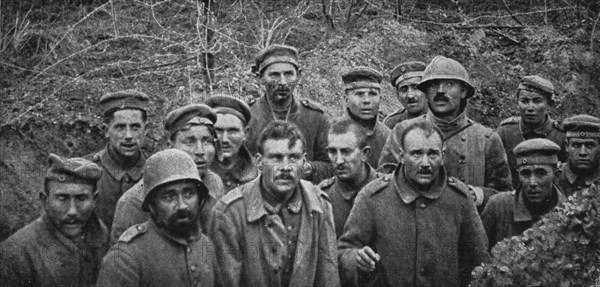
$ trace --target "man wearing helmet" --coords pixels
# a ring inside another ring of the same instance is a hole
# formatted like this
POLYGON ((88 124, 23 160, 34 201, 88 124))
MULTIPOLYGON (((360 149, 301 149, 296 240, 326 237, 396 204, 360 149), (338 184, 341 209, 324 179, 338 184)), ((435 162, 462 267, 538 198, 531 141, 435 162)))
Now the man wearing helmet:
POLYGON ((470 119, 466 115, 467 100, 474 95, 475 90, 469 79, 466 69, 457 61, 441 56, 436 56, 424 71, 423 77, 417 88, 424 92, 427 96, 430 111, 425 115, 402 122, 395 126, 384 147, 379 162, 379 168, 388 172, 395 168, 398 163, 402 153, 401 142, 399 136, 404 128, 412 122, 424 120, 432 122, 442 130, 446 147, 444 155, 445 166, 449 176, 453 176, 468 184, 470 193, 480 211, 491 195, 499 191, 510 190, 512 183, 506 154, 500 138, 496 132, 470 119))
POLYGON ((221 277, 215 254, 214 247, 210 239, 201 233, 199 225, 200 208, 209 196, 207 188, 200 179, 193 159, 185 151, 170 149, 157 153, 148 159, 144 168, 144 198, 141 209, 150 213, 151 219, 143 223, 132 226, 123 233, 116 245, 111 248, 103 260, 97 282, 98 286, 221 286, 221 277))

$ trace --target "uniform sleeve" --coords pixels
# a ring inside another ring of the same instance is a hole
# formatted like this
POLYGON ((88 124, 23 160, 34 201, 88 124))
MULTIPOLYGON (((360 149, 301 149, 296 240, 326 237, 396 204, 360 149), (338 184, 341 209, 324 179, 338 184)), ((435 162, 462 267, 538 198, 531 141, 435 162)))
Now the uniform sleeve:
POLYGON ((115 214, 113 220, 113 224, 110 231, 110 242, 111 246, 117 243, 120 236, 131 226, 145 222, 148 218, 147 214, 141 211, 139 207, 135 204, 132 198, 128 198, 122 197, 117 203, 115 210, 115 214))
POLYGON ((385 144, 382 149, 378 164, 378 170, 385 173, 391 173, 398 164, 400 162, 401 154, 400 136, 401 132, 401 125, 397 124, 393 129, 387 139, 385 144))
POLYGON ((486 142, 485 151, 485 183, 483 188, 484 194, 484 200, 482 206, 485 206, 490 197, 500 191, 508 191, 512 189, 512 180, 505 150, 499 135, 495 132, 493 132, 486 142))
POLYGON ((460 270, 461 286, 466 286, 470 283, 472 270, 481 263, 491 261, 488 251, 488 244, 483 225, 475 206, 467 199, 463 205, 462 220, 460 229, 459 246, 459 264, 460 270))
POLYGON ((358 276, 358 272, 356 262, 357 251, 367 245, 372 241, 372 236, 374 232, 374 220, 368 205, 369 196, 364 192, 360 191, 357 196, 354 205, 344 226, 344 230, 338 242, 338 258, 340 271, 340 276, 343 282, 356 282, 358 276))
POLYGON ((327 140, 329 128, 329 123, 325 117, 323 116, 318 127, 316 128, 315 143, 315 149, 313 152, 314 156, 313 161, 309 161, 313 168, 311 178, 307 179, 316 184, 317 184, 323 180, 329 178, 333 175, 333 169, 330 162, 326 151, 328 138, 327 140))
POLYGON ((101 265, 96 286, 139 286, 140 284, 139 270, 140 266, 136 259, 128 252, 122 249, 121 244, 123 243, 116 243, 118 244, 112 247, 104 258, 101 265))
POLYGON ((0 245, 0 286, 34 286, 38 285, 33 281, 36 277, 33 271, 33 267, 26 253, 18 243, 10 242, 5 242, 0 245))
POLYGON ((334 222, 331 203, 325 200, 322 200, 324 208, 323 217, 320 230, 321 230, 319 241, 319 253, 317 263, 317 272, 315 278, 315 286, 340 286, 338 269, 337 254, 337 243, 334 222))
POLYGON ((242 251, 239 242, 240 242, 239 233, 235 225, 230 218, 225 215, 219 208, 216 208, 211 211, 208 224, 208 234, 215 246, 216 255, 222 276, 224 286, 236 287, 239 286, 243 271, 242 266, 242 251))
POLYGON ((498 205, 497 197, 492 197, 488 203, 485 207, 481 215, 481 219, 485 230, 489 245, 488 251, 492 249, 496 242, 496 225, 497 217, 496 217, 498 205))

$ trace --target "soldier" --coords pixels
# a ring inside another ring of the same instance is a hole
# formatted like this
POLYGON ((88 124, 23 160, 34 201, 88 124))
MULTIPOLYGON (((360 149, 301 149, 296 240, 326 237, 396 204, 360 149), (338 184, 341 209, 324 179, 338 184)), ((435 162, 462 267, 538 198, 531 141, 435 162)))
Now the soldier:
POLYGON ((384 120, 384 124, 391 129, 398 123, 407 119, 415 118, 428 112, 428 108, 426 95, 421 91, 417 87, 421 80, 424 71, 426 67, 425 63, 418 61, 413 61, 400 64, 393 69, 390 76, 390 82, 396 89, 397 93, 396 95, 402 107, 395 112, 387 116, 384 120))
POLYGON ((335 173, 334 177, 323 181, 318 185, 323 191, 327 193, 332 204, 337 239, 341 235, 344 225, 352 207, 357 193, 368 183, 376 178, 380 175, 366 162, 371 149, 367 141, 367 131, 351 119, 344 119, 334 124, 329 130, 327 151, 335 173))
POLYGON ((553 183, 557 175, 558 154, 561 148, 550 140, 538 138, 525 141, 516 146, 513 151, 515 155, 519 179, 519 184, 515 192, 501 192, 491 197, 482 214, 482 219, 490 245, 490 250, 498 242, 504 239, 521 233, 529 228, 543 216, 565 200, 564 196, 558 187, 553 183))
POLYGON ((147 114, 146 106, 149 102, 149 97, 144 93, 133 90, 127 90, 108 94, 101 97, 99 104, 104 118, 104 128, 109 142, 107 146, 98 152, 85 156, 85 158, 91 160, 103 168, 103 173, 97 185, 97 213, 110 230, 115 210, 115 205, 124 192, 141 180, 145 157, 140 148, 144 145, 147 114))
POLYGON ((223 153, 223 161, 213 161, 211 169, 220 176, 224 183, 227 192, 242 184, 252 180, 258 177, 258 170, 252 157, 245 146, 246 137, 248 130, 247 125, 251 118, 250 110, 247 104, 235 98, 227 96, 213 96, 204 103, 214 109, 217 114, 217 121, 215 124, 215 129, 219 139, 223 153))
POLYGON ((104 257, 96 285, 101 286, 222 286, 222 279, 216 257, 214 246, 208 237, 200 232, 199 221, 201 207, 209 196, 207 188, 202 182, 197 171, 196 164, 189 154, 181 150, 169 149, 157 153, 149 158, 144 169, 144 199, 142 205, 143 210, 150 213, 150 219, 143 223, 132 226, 123 233, 119 240, 104 257))
MULTIPOLYGON (((208 106, 201 104, 192 104, 170 111, 165 120, 164 127, 169 133, 169 147, 184 151, 193 157, 199 176, 209 191, 209 198, 201 210, 201 227, 206 227, 206 222, 210 211, 218 199, 224 195, 224 187, 220 177, 208 168, 215 159, 221 157, 220 145, 213 125, 217 119, 216 113, 208 106)), ((131 226, 146 221, 149 215, 142 210, 142 203, 145 197, 143 182, 140 182, 123 194, 117 203, 113 227, 111 231, 111 243, 114 244, 124 231, 131 226)))
POLYGON ((329 123, 320 105, 308 100, 299 100, 293 94, 299 79, 301 70, 297 59, 298 53, 294 47, 283 45, 273 45, 266 48, 257 54, 255 64, 252 69, 260 82, 265 87, 266 94, 257 100, 250 100, 250 106, 252 117, 248 125, 247 148, 254 155, 259 149, 257 142, 258 137, 267 124, 275 120, 282 120, 292 122, 298 126, 306 139, 306 144, 305 148, 307 155, 305 164, 303 168, 303 178, 316 184, 332 175, 331 167, 325 149, 327 145, 327 132, 329 128, 329 123))
POLYGON ((336 255, 336 240, 331 205, 325 193, 309 182, 299 179, 305 158, 303 135, 297 126, 291 123, 280 121, 274 121, 265 128, 258 140, 257 164, 262 173, 259 177, 231 191, 220 200, 212 211, 209 226, 209 234, 214 243, 226 286, 339 286, 336 255))
POLYGON ((392 174, 376 179, 365 186, 358 195, 339 241, 338 257, 342 269, 341 273, 359 271, 359 285, 370 283, 370 286, 466 286, 470 281, 470 273, 474 267, 490 259, 487 250, 487 241, 481 220, 472 201, 468 196, 469 190, 465 184, 453 178, 447 177, 444 167, 442 132, 430 121, 414 121, 403 129, 399 137, 403 151, 401 160, 402 164, 392 174))
POLYGON ((368 67, 364 67, 360 66, 352 69, 342 74, 342 80, 344 84, 346 105, 348 117, 367 130, 367 143, 370 147, 370 151, 367 157, 367 162, 372 166, 376 167, 384 144, 391 130, 377 119, 381 97, 380 93, 383 76, 375 70, 368 67))
POLYGON ((569 155, 568 160, 562 165, 558 183, 564 193, 567 197, 580 190, 589 188, 592 183, 600 179, 600 170, 599 166, 600 156, 600 119, 589 115, 578 115, 565 120, 564 125, 566 133, 566 139, 567 151, 569 155))
POLYGON ((87 160, 80 158, 66 159, 50 153, 49 160, 50 165, 44 179, 44 191, 39 194, 44 212, 38 219, 16 232, 0 245, 0 286, 78 286, 93 285, 97 277, 101 260, 108 248, 108 230, 95 213, 97 190, 97 183, 102 173, 101 167, 87 160))
POLYGON ((466 70, 458 61, 440 56, 436 56, 425 70, 418 88, 426 93, 430 111, 425 115, 402 122, 395 126, 383 149, 379 164, 379 169, 389 171, 398 163, 401 156, 401 142, 399 136, 404 128, 413 121, 430 121, 442 130, 447 149, 444 155, 444 163, 449 176, 456 177, 470 186, 469 191, 480 211, 491 195, 499 191, 510 190, 512 182, 505 152, 500 137, 494 131, 475 122, 467 117, 466 110, 469 98, 473 96, 475 91, 470 81, 466 70))
POLYGON ((554 103, 552 96, 554 93, 554 87, 551 82, 538 76, 527 76, 522 79, 517 89, 516 94, 520 116, 512 117, 502 121, 497 131, 501 138, 507 155, 512 177, 513 187, 517 186, 519 182, 519 178, 516 169, 516 161, 515 156, 512 152, 515 147, 520 143, 526 140, 536 138, 545 138, 550 140, 562 147, 562 151, 559 155, 559 161, 566 161, 566 153, 564 144, 565 138, 565 134, 559 122, 552 119, 549 115, 548 110, 554 103))

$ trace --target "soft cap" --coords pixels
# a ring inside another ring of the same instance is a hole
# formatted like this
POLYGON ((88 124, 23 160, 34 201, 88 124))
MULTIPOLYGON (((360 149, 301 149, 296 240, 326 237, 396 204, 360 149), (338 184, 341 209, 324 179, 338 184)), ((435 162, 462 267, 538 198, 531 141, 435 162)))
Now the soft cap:
POLYGON ((547 139, 541 138, 537 138, 523 141, 512 150, 517 160, 517 167, 525 165, 556 165, 558 162, 558 154, 560 151, 560 147, 555 143, 547 139))
POLYGON ((293 65, 298 69, 299 68, 298 59, 298 53, 297 49, 291 46, 285 45, 276 44, 268 47, 260 51, 255 57, 255 64, 252 68, 252 72, 256 74, 260 73, 267 67, 272 64, 277 63, 289 63, 293 65))
POLYGON ((404 80, 416 77, 422 77, 424 71, 426 67, 426 63, 419 61, 413 61, 409 62, 401 63, 392 70, 390 77, 390 81, 393 87, 398 87, 404 80))
POLYGON ((118 110, 131 109, 137 109, 142 111, 147 112, 147 106, 150 101, 148 95, 140 91, 134 90, 124 90, 120 91, 106 94, 100 98, 99 105, 103 116, 106 116, 111 113, 118 110))
POLYGON ((205 104, 214 109, 217 114, 231 114, 239 118, 243 123, 245 127, 251 119, 251 112, 249 106, 244 102, 236 98, 229 96, 213 96, 206 100, 205 104))
POLYGON ((596 117, 585 114, 577 115, 569 118, 564 121, 563 126, 566 133, 566 138, 592 138, 596 139, 600 138, 600 119, 596 117))
POLYGON ((383 75, 379 72, 369 67, 364 66, 361 66, 350 69, 342 74, 342 82, 343 80, 345 91, 349 90, 361 88, 374 88, 381 89, 381 83, 383 79, 383 75))
POLYGON ((52 153, 48 156, 49 167, 45 176, 45 180, 48 180, 66 183, 80 183, 95 184, 100 178, 102 174, 102 168, 96 164, 88 160, 81 158, 67 158, 61 157, 52 153))

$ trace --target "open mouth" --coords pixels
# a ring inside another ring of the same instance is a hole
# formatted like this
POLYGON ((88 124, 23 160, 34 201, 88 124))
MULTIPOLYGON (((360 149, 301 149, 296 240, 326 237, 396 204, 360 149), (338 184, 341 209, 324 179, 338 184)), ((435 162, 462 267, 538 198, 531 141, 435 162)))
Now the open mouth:
POLYGON ((122 143, 121 146, 127 149, 132 149, 136 147, 138 145, 135 143, 122 143))

